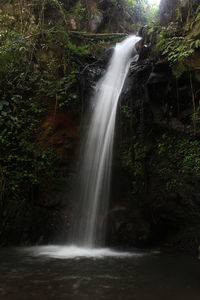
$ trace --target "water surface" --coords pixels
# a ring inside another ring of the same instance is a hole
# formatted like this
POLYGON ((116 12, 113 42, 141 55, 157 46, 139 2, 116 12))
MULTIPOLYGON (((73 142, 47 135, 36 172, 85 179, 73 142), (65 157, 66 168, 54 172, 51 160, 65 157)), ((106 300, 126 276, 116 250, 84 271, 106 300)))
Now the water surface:
POLYGON ((132 300, 200 300, 200 261, 194 257, 172 254, 160 253, 156 251, 150 251, 144 252, 138 251, 134 251, 130 253, 118 254, 107 249, 100 249, 95 253, 92 254, 86 251, 85 255, 76 248, 54 246, 38 247, 20 249, 0 249, 0 299, 5 300, 30 300, 34 299, 38 300, 53 299, 80 300, 99 300, 104 299, 113 300, 117 299, 132 300))

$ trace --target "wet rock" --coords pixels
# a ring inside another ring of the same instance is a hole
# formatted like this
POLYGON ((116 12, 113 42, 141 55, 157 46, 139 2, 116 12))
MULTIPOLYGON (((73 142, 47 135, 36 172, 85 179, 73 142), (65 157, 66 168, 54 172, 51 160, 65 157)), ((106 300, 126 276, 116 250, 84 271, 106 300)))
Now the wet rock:
POLYGON ((164 26, 168 24, 171 20, 175 20, 176 18, 176 12, 174 8, 175 6, 176 8, 179 1, 180 0, 161 0, 160 5, 160 23, 164 26))
POLYGON ((149 77, 148 81, 147 82, 148 85, 157 84, 162 82, 166 82, 168 81, 168 77, 167 79, 166 74, 160 73, 156 73, 152 72, 149 77))
POLYGON ((181 229, 167 240, 165 244, 166 246, 174 248, 180 251, 188 252, 189 253, 197 256, 199 255, 200 235, 200 226, 198 225, 194 226, 193 224, 193 226, 189 226, 181 229))
POLYGON ((111 58, 114 52, 114 47, 112 47, 108 49, 105 51, 104 57, 103 55, 103 59, 105 63, 106 64, 107 64, 111 58))
POLYGON ((105 71, 108 62, 113 52, 113 51, 112 47, 106 51, 104 56, 101 58, 92 57, 90 56, 87 63, 83 66, 82 70, 80 71, 78 75, 79 79, 79 87, 81 98, 84 103, 85 107, 85 109, 87 108, 89 103, 90 103, 91 97, 94 91, 96 84, 99 79, 103 74, 105 71))
POLYGON ((79 121, 72 118, 67 112, 61 111, 56 111, 55 108, 52 108, 47 115, 41 127, 40 133, 37 137, 37 141, 40 147, 47 146, 47 145, 51 146, 55 149, 60 166, 60 167, 65 168, 69 167, 70 163, 74 156, 77 151, 77 147, 79 146, 79 121))
POLYGON ((107 220, 107 241, 109 245, 113 246, 117 246, 122 245, 132 247, 130 246, 135 246, 139 247, 144 246, 147 242, 149 238, 150 234, 150 226, 148 222, 143 219, 138 215, 138 211, 131 211, 131 209, 127 209, 124 207, 120 207, 113 209, 108 213, 107 220))
POLYGON ((151 50, 151 47, 145 44, 144 46, 143 44, 141 51, 140 52, 140 56, 139 56, 141 60, 143 60, 149 58, 151 50))

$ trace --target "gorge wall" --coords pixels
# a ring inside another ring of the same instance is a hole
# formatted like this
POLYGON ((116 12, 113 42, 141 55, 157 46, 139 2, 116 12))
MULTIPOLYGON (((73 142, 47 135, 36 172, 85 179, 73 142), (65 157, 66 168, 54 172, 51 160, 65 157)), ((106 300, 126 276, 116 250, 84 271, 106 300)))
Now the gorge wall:
POLYGON ((199 198, 200 194, 199 185, 199 164, 200 160, 199 149, 200 145, 199 140, 199 62, 198 36, 199 37, 198 1, 161 1, 160 10, 160 25, 154 24, 153 29, 145 27, 140 30, 143 37, 143 46, 140 53, 140 59, 137 64, 133 64, 121 99, 120 118, 118 125, 117 144, 119 148, 116 155, 116 168, 122 176, 127 178, 125 191, 118 199, 121 212, 117 209, 112 212, 110 229, 111 235, 117 244, 119 239, 126 243, 140 246, 159 243, 192 252, 197 251, 199 242, 199 198))
POLYGON ((6 3, 1 18, 2 27, 10 30, 11 37, 0 41, 5 43, 4 54, 0 61, 2 65, 7 59, 9 68, 1 70, 1 96, 4 104, 1 112, 4 122, 1 140, 3 150, 1 156, 1 221, 0 230, 1 244, 39 244, 66 240, 73 219, 71 191, 77 168, 77 157, 80 146, 80 137, 90 104, 89 100, 95 83, 104 71, 112 51, 111 47, 120 37, 105 35, 111 33, 136 33, 139 29, 139 34, 143 36, 143 41, 138 47, 140 58, 138 62, 132 64, 121 98, 116 129, 116 140, 110 208, 107 218, 108 227, 106 244, 118 246, 140 246, 163 245, 193 252, 197 251, 200 240, 200 198, 199 177, 200 173, 199 138, 199 84, 200 38, 198 1, 161 1, 160 10, 160 19, 145 26, 144 8, 139 1, 134 7, 121 0, 115 1, 63 1, 54 4, 49 0, 45 6, 34 0, 31 7, 29 1, 24 1, 22 9, 16 8, 15 3, 6 3), (25 59, 21 61, 19 66, 17 60, 23 50, 25 59), (10 60, 9 53, 15 53, 16 60, 10 60), (10 141, 11 134, 16 136, 10 141), (31 61, 27 69, 27 60, 31 61))

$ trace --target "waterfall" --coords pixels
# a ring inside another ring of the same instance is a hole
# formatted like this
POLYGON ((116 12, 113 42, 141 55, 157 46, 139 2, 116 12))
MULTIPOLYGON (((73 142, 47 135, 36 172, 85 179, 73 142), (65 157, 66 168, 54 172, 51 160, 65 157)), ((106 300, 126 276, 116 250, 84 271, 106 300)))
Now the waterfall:
POLYGON ((105 236, 105 217, 108 209, 111 174, 112 159, 114 135, 117 107, 119 98, 129 69, 133 55, 136 55, 135 45, 141 38, 134 36, 130 36, 116 45, 107 70, 105 74, 97 83, 94 98, 95 106, 90 120, 88 133, 84 144, 83 159, 80 170, 80 181, 77 187, 80 200, 78 203, 78 211, 75 222, 72 240, 75 245, 92 248, 103 244, 105 236))

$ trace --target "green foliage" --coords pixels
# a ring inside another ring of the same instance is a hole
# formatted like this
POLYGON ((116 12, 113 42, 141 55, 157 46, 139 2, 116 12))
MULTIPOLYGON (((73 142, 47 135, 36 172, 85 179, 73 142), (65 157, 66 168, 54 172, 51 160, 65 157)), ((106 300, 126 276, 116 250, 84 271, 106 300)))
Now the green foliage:
POLYGON ((190 40, 190 48, 192 49, 196 49, 200 48, 200 40, 198 39, 194 40, 190 40))
POLYGON ((47 5, 49 5, 53 7, 54 8, 61 8, 61 4, 62 5, 58 0, 46 0, 45 3, 47 5))
POLYGON ((50 30, 49 29, 45 31, 45 35, 44 42, 41 43, 43 52, 47 54, 44 60, 45 68, 40 75, 41 79, 37 82, 38 90, 38 94, 43 94, 53 100, 58 102, 58 108, 70 108, 70 110, 79 109, 76 107, 78 98, 77 93, 77 69, 78 67, 76 61, 80 58, 86 56, 89 52, 85 46, 78 46, 71 42, 67 34, 59 29, 57 31, 55 28, 50 30), (52 49, 52 44, 61 49, 60 53, 62 56, 60 57, 52 56, 54 49, 52 49), (63 74, 62 73, 62 77, 57 70, 61 69, 63 74))
POLYGON ((90 54, 89 53, 88 49, 87 51, 87 46, 78 46, 70 42, 68 42, 67 46, 69 50, 70 50, 72 55, 78 56, 82 56, 90 54))
POLYGON ((77 79, 78 60, 89 53, 85 46, 77 46, 70 40, 64 26, 52 24, 44 24, 40 10, 43 4, 61 8, 59 1, 31 1, 29 6, 24 8, 24 14, 21 19, 20 11, 16 10, 10 10, 9 14, 0 13, 0 21, 1 25, 0 38, 0 145, 1 152, 0 161, 0 206, 11 207, 13 203, 24 203, 28 202, 35 190, 40 190, 42 185, 45 181, 53 184, 55 178, 59 178, 57 171, 57 161, 55 153, 51 146, 43 147, 38 145, 37 139, 41 122, 43 120, 48 108, 53 106, 60 109, 78 110, 77 79), (24 16, 29 14, 32 10, 37 11, 38 18, 34 19, 30 14, 30 22, 25 31, 26 20, 24 16), (20 22, 16 22, 20 18, 20 22))
POLYGON ((115 1, 115 5, 119 8, 124 8, 130 12, 134 15, 136 20, 137 20, 134 25, 135 27, 137 26, 148 25, 150 26, 158 21, 158 7, 155 5, 150 5, 147 0, 125 0, 121 1, 117 0, 115 1))
POLYGON ((197 47, 199 47, 199 41, 189 40, 182 36, 174 36, 175 32, 173 32, 173 28, 170 32, 169 28, 163 27, 158 37, 158 40, 157 47, 161 50, 163 55, 166 56, 171 66, 176 77, 178 77, 185 71, 184 62, 184 61, 192 55, 197 47))
POLYGON ((133 156, 132 153, 132 149, 130 148, 126 149, 122 154, 122 165, 124 169, 127 169, 132 172, 134 168, 134 166, 132 156, 133 156))
POLYGON ((61 2, 58 0, 31 0, 28 6, 36 10, 37 9, 38 11, 42 9, 42 10, 48 7, 49 7, 60 10, 63 14, 65 12, 62 2, 61 2))
POLYGON ((162 51, 162 55, 167 55, 168 61, 169 61, 171 65, 173 65, 177 63, 183 62, 185 58, 187 58, 192 54, 194 53, 194 50, 189 47, 188 46, 188 42, 185 38, 181 36, 177 36, 171 37, 166 36, 167 32, 168 29, 164 27, 160 33, 159 36, 159 40, 157 45, 162 51))
POLYGON ((199 153, 200 143, 198 140, 191 140, 184 138, 170 137, 164 134, 158 142, 157 155, 153 165, 160 178, 164 184, 166 191, 174 191, 178 192, 182 188, 186 182, 191 180, 192 177, 200 177, 200 157, 199 153))
POLYGON ((26 198, 30 191, 32 186, 38 184, 40 176, 49 176, 52 172, 53 154, 50 150, 46 149, 42 150, 38 150, 35 144, 35 138, 34 136, 37 132, 40 121, 40 117, 43 113, 44 109, 36 99, 30 98, 22 94, 23 92, 18 89, 19 94, 14 94, 3 98, 7 100, 2 101, 1 111, 0 126, 2 130, 0 134, 0 145, 1 151, 0 164, 0 168, 4 178, 6 179, 4 194, 14 199, 20 195, 23 194, 22 200, 26 198))
POLYGON ((186 70, 185 65, 186 60, 192 56, 196 50, 200 49, 200 39, 196 38, 192 38, 193 34, 192 33, 193 28, 200 20, 200 6, 198 6, 194 14, 190 13, 188 16, 186 24, 181 30, 179 26, 182 22, 182 17, 181 12, 179 8, 176 8, 177 18, 174 22, 170 22, 167 27, 162 27, 158 36, 157 47, 162 53, 162 55, 166 56, 172 68, 174 75, 178 77, 186 70))
POLYGON ((14 25, 16 21, 14 17, 9 15, 8 13, 3 13, 3 12, 0 8, 0 23, 1 27, 0 32, 2 31, 2 28, 6 26, 8 28, 9 28, 14 25))
POLYGON ((0 65, 1 71, 5 72, 14 72, 15 68, 19 68, 21 65, 21 76, 23 76, 27 66, 26 62, 29 61, 30 55, 31 57, 31 53, 30 49, 35 47, 34 46, 35 44, 34 40, 34 36, 25 37, 24 35, 15 31, 5 31, 1 34, 0 55, 0 65))
POLYGON ((192 21, 187 24, 187 29, 189 30, 193 29, 193 28, 196 24, 197 23, 200 21, 200 5, 199 5, 196 10, 195 15, 195 16, 192 21))
POLYGON ((146 8, 145 14, 146 20, 146 24, 149 26, 153 26, 151 25, 156 26, 158 24, 159 20, 159 11, 157 7, 150 5, 149 4, 146 8))
POLYGON ((68 25, 70 25, 71 21, 73 20, 75 24, 75 27, 78 26, 80 30, 84 30, 87 29, 88 12, 85 4, 84 6, 79 0, 70 10, 65 13, 67 24, 68 25))
POLYGON ((76 81, 76 71, 72 71, 68 76, 66 76, 59 78, 55 77, 55 75, 50 72, 55 66, 51 67, 53 66, 51 64, 47 64, 47 68, 48 69, 43 72, 43 76, 39 82, 37 84, 38 88, 38 92, 41 96, 43 94, 45 95, 50 99, 58 101, 58 107, 61 108, 65 106, 65 107, 72 108, 73 103, 78 97, 76 93, 77 92, 73 92, 76 81))
POLYGON ((122 153, 122 167, 128 172, 132 179, 132 185, 133 193, 140 192, 138 191, 143 191, 144 185, 145 160, 146 156, 146 148, 143 144, 139 142, 138 142, 135 137, 133 141, 133 146, 128 148, 124 151, 122 153))
POLYGON ((132 114, 132 110, 129 106, 123 105, 121 107, 121 111, 124 117, 125 115, 126 119, 130 119, 132 114))
POLYGON ((80 3, 78 2, 76 6, 74 11, 72 11, 76 14, 74 15, 80 20, 78 21, 82 21, 86 16, 86 12, 87 12, 85 7, 80 3))
POLYGON ((38 78, 36 73, 31 72, 33 62, 29 62, 32 52, 32 47, 34 47, 34 37, 25 38, 22 34, 13 31, 3 33, 0 56, 1 74, 0 72, 1 80, 0 125, 1 129, 0 138, 0 143, 1 153, 0 162, 1 176, 6 179, 3 192, 5 197, 10 197, 10 199, 16 199, 20 197, 22 201, 28 196, 33 186, 39 183, 40 176, 48 176, 53 162, 51 150, 43 150, 39 151, 36 147, 35 142, 35 135, 37 132, 41 117, 46 109, 45 104, 41 104, 34 90, 38 78), (49 153, 49 159, 47 159, 47 153, 49 153))
POLYGON ((132 7, 137 5, 137 1, 135 0, 125 0, 127 6, 132 7))

